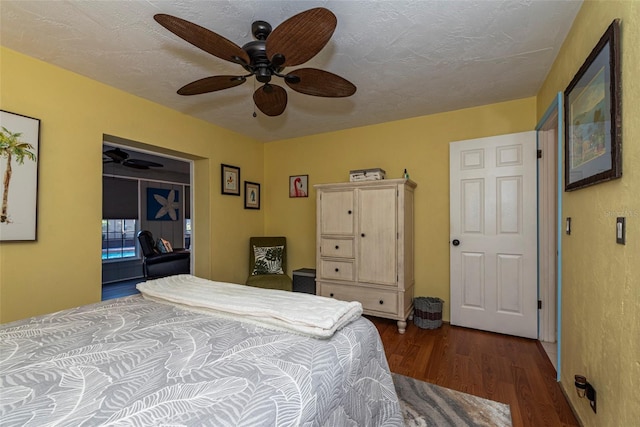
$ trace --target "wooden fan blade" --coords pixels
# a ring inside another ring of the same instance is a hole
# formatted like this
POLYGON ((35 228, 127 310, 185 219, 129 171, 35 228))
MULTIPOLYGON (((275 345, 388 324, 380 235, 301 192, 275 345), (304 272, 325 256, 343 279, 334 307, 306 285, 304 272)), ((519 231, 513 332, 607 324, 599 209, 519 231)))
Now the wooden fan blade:
POLYGON ((105 151, 103 154, 110 158, 113 162, 118 163, 120 163, 124 161, 129 158, 129 154, 120 149, 121 148, 116 147, 116 148, 105 151))
POLYGON ((253 97, 255 104, 261 112, 268 116, 277 116, 283 113, 287 104, 287 94, 284 88, 273 84, 265 84, 254 92, 253 97))
POLYGON ((285 79, 285 83, 292 89, 301 93, 314 96, 327 97, 347 97, 353 95, 356 91, 356 86, 347 80, 335 74, 325 71, 313 68, 302 68, 290 72, 289 75, 297 76, 300 79, 298 83, 291 82, 285 79))
POLYGON ((282 54, 285 58, 283 67, 299 65, 311 59, 328 43, 337 25, 337 18, 332 12, 324 8, 315 8, 300 13, 286 20, 273 30, 266 40, 266 50, 269 60, 276 54, 282 54))
POLYGON ((239 58, 246 63, 250 62, 248 55, 241 47, 214 32, 195 24, 177 17, 165 14, 157 14, 153 17, 158 23, 179 37, 199 48, 221 59, 237 63, 242 63, 234 58, 239 58))
POLYGON ((237 86, 244 83, 246 80, 244 77, 240 76, 220 75, 222 76, 215 76, 203 78, 190 83, 184 86, 177 91, 178 94, 187 96, 213 92, 237 86))
POLYGON ((126 166, 134 168, 143 169, 147 169, 151 167, 163 167, 163 165, 159 163, 154 162, 140 159, 128 159, 123 162, 123 165, 126 166))

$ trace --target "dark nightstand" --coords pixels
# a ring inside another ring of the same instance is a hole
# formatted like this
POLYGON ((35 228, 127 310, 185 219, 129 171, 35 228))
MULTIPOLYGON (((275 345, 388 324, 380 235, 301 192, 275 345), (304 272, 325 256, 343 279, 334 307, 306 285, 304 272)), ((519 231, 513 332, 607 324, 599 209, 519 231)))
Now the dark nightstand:
POLYGON ((312 294, 316 294, 316 283, 315 285, 316 270, 309 268, 301 268, 303 269, 293 270, 293 292, 300 292, 312 294))

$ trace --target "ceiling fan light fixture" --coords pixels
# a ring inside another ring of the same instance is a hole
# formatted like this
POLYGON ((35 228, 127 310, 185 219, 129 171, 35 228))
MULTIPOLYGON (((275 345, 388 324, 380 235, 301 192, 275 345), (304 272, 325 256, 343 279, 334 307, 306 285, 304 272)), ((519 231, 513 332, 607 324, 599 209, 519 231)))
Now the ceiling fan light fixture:
POLYGON ((286 74, 288 75, 284 75, 285 82, 288 84, 296 84, 300 82, 300 78, 296 75, 292 74, 286 74))
POLYGON ((267 67, 258 67, 255 71, 255 76, 258 81, 262 83, 266 83, 270 82, 272 74, 269 68, 267 67))
POLYGON ((106 160, 103 156, 103 163, 112 163, 136 169, 148 169, 152 167, 156 168, 163 167, 163 165, 159 163, 147 160, 139 159, 132 159, 128 153, 122 150, 118 147, 108 150, 102 153, 106 158, 106 160))
POLYGON ((279 53, 277 53, 272 56, 271 61, 270 61, 272 66, 277 69, 281 67, 285 62, 286 61, 285 56, 279 53))
POLYGON ((355 86, 340 76, 314 68, 305 68, 282 74, 284 68, 299 65, 311 59, 323 49, 329 41, 337 25, 337 17, 326 8, 318 7, 301 12, 289 18, 274 29, 265 21, 254 21, 251 26, 253 35, 256 40, 248 42, 241 47, 212 31, 183 19, 164 14, 155 15, 154 19, 161 25, 189 43, 219 58, 241 65, 249 74, 242 76, 214 76, 201 79, 188 84, 178 90, 179 95, 194 95, 226 89, 242 84, 252 75, 264 85, 254 92, 254 101, 259 110, 269 116, 281 115, 287 105, 287 93, 282 87, 270 84, 273 76, 282 78, 291 89, 303 94, 322 97, 347 97, 355 93, 355 86))

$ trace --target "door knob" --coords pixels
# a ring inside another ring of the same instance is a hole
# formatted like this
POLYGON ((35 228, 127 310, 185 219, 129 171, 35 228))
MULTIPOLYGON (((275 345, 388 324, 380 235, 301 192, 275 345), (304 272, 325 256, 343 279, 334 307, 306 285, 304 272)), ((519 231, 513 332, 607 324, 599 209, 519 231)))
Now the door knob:
POLYGON ((452 242, 453 246, 458 246, 460 245, 460 241, 458 239, 454 239, 452 242))

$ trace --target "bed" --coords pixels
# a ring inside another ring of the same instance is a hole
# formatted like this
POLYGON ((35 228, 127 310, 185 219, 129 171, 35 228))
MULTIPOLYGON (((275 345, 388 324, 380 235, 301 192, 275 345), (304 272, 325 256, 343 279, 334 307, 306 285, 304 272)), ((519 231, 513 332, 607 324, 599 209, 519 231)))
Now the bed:
MULTIPOLYGON (((5 324, 0 327, 0 416, 3 426, 91 425, 296 426, 403 426, 397 397, 380 338, 374 325, 359 315, 324 338, 237 318, 230 314, 220 315, 207 308, 135 295, 5 324)), ((286 298, 294 297, 293 293, 263 289, 271 299, 286 294, 286 298)), ((313 295, 301 294, 305 303, 317 301, 313 295)))

